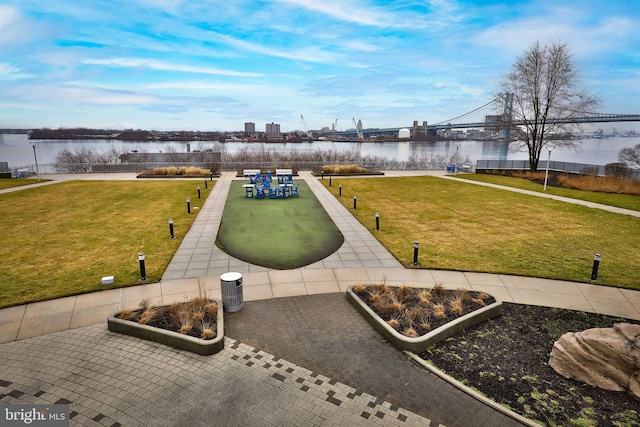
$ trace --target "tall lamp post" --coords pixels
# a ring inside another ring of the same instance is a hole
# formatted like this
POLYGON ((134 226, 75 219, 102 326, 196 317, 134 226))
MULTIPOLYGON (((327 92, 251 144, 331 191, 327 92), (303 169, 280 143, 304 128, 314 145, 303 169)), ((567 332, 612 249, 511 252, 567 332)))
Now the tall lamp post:
POLYGON ((552 149, 548 149, 548 158, 546 166, 546 170, 544 184, 543 190, 546 191, 547 187, 548 175, 549 173, 550 157, 552 149))
POLYGON ((30 139, 29 143, 32 145, 34 154, 35 165, 36 169, 36 173, 38 181, 40 180, 40 177, 38 165, 36 151, 36 144, 35 140, 33 143, 30 139))

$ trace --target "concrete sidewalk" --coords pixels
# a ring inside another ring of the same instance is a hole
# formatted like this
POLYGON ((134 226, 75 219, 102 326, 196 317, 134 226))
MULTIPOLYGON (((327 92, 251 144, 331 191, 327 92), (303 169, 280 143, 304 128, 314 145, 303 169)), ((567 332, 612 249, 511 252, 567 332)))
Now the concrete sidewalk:
MULTIPOLYGON (((228 256, 214 245, 233 173, 224 172, 218 180, 159 283, 97 292, 0 310, 0 356, 5 362, 0 370, 0 403, 71 403, 73 425, 233 425, 468 425, 505 426, 522 424, 490 408, 411 364, 397 351, 389 346, 344 302, 343 292, 352 284, 381 282, 429 287, 438 282, 449 288, 463 287, 487 292, 504 301, 575 309, 640 320, 640 292, 587 284, 527 277, 437 270, 405 269, 308 171, 300 173, 345 237, 345 244, 327 259, 301 269, 282 271, 255 266, 228 256), (255 343, 235 341, 231 335, 223 352, 211 357, 198 356, 107 331, 105 317, 124 308, 135 308, 144 297, 155 303, 178 301, 206 292, 209 297, 221 298, 219 275, 229 271, 242 272, 246 313, 224 315, 230 332, 240 337, 247 322, 264 322, 283 346, 273 353, 255 349, 255 343), (328 351, 325 362, 353 364, 354 373, 337 379, 319 373, 332 371, 331 365, 301 366, 288 360, 286 346, 301 346, 303 336, 310 352, 328 351), (367 369, 377 362, 397 371, 392 377, 407 380, 400 385, 367 369), (403 406, 403 391, 429 397, 421 407, 420 402, 403 406), (282 323, 316 311, 316 321, 291 323, 297 330, 282 327, 282 323), (335 329, 318 329, 319 319, 333 318, 335 329), (353 340, 354 334, 366 341, 353 340)), ((132 174, 119 174, 113 179, 136 179, 132 174)))

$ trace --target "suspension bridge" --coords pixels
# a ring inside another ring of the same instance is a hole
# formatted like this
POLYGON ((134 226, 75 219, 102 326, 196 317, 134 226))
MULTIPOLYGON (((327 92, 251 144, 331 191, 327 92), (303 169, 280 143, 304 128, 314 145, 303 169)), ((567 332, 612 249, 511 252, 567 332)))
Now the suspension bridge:
MULTIPOLYGON (((455 130, 470 129, 481 130, 492 139, 499 139, 510 140, 511 130, 515 127, 524 125, 526 121, 513 119, 513 94, 501 94, 491 101, 477 108, 456 117, 433 124, 429 124, 425 121, 420 125, 414 120, 413 126, 393 128, 376 128, 360 129, 361 135, 357 135, 357 130, 353 129, 335 133, 339 138, 354 139, 359 136, 369 139, 381 136, 396 137, 401 129, 409 129, 412 138, 417 139, 429 136, 445 136, 455 130)), ((590 113, 582 116, 547 118, 546 123, 551 125, 564 124, 583 124, 617 122, 633 122, 640 121, 640 114, 624 114, 590 113)))

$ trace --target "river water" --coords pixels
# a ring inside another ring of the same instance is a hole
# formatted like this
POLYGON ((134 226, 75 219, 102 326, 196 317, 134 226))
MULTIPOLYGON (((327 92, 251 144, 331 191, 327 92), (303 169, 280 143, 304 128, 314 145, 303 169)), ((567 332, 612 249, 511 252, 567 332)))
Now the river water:
MULTIPOLYGON (((527 152, 510 149, 514 144, 486 141, 463 141, 415 142, 343 142, 321 141, 302 143, 255 143, 227 142, 223 144, 227 152, 236 152, 243 149, 272 148, 279 150, 334 150, 340 152, 355 151, 364 156, 370 155, 403 161, 408 160, 410 156, 428 157, 432 154, 449 156, 458 151, 461 156, 470 158, 473 164, 478 160, 523 160, 528 158, 527 152)), ((25 134, 0 134, 0 162, 8 162, 10 168, 29 167, 35 164, 32 143, 36 143, 36 153, 38 164, 42 165, 54 163, 56 154, 64 148, 74 151, 82 146, 101 152, 114 148, 120 152, 130 152, 136 150, 140 152, 166 152, 169 148, 179 152, 187 152, 187 143, 173 142, 131 142, 104 140, 29 140, 25 134)), ((583 139, 579 151, 554 149, 551 154, 551 160, 600 165, 618 161, 618 153, 622 148, 634 146, 640 142, 640 137, 611 137, 600 139, 583 139)), ((189 142, 191 150, 213 147, 216 143, 208 142, 189 142)), ((546 160, 548 153, 545 150, 540 160, 546 160)))

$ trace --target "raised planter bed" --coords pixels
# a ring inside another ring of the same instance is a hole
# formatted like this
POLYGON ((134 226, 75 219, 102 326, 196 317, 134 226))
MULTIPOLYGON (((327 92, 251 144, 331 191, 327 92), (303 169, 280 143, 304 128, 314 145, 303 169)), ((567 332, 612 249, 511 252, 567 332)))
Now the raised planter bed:
MULTIPOLYGON (((135 321, 122 319, 118 317, 120 313, 114 313, 108 317, 108 329, 111 331, 167 345, 177 349, 189 351, 201 355, 212 355, 222 350, 224 346, 223 307, 222 301, 216 300, 211 300, 217 303, 217 333, 215 338, 208 340, 203 339, 161 328, 139 323, 135 321)), ((156 307, 167 307, 171 304, 164 304, 156 307)), ((139 313, 143 310, 134 310, 134 313, 139 313)))
MULTIPOLYGON (((211 175, 175 175, 145 174, 139 174, 136 178, 160 178, 164 179, 179 178, 195 178, 207 180, 211 178, 211 175)), ((212 177, 215 178, 219 178, 221 174, 217 173, 217 174, 214 173, 212 177)))
POLYGON ((448 322, 442 326, 436 328, 424 335, 416 337, 410 337, 403 335, 390 326, 353 291, 354 286, 350 286, 347 290, 346 297, 351 304, 357 309, 372 326, 379 333, 399 350, 408 351, 415 353, 420 353, 426 350, 430 346, 474 325, 500 314, 502 310, 502 302, 493 297, 494 302, 448 322))

